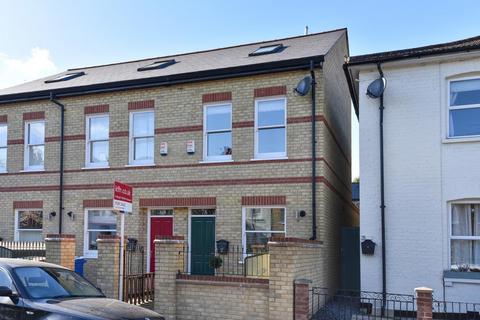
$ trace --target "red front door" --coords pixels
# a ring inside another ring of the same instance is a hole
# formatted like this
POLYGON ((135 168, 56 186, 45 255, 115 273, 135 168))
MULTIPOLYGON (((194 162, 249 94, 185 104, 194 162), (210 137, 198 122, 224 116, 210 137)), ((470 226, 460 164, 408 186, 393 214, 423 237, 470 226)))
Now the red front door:
POLYGON ((161 236, 173 236, 173 217, 152 217, 150 227, 150 272, 155 272, 155 251, 154 240, 161 236))

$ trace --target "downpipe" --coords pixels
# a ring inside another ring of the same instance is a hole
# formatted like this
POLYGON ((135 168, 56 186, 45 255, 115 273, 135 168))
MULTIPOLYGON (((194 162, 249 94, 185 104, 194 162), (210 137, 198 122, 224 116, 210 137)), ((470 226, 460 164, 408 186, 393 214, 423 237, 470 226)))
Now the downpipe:
POLYGON ((314 62, 312 59, 310 62, 311 90, 311 149, 312 147, 311 160, 311 185, 312 201, 311 205, 312 215, 312 236, 310 240, 317 240, 317 219, 316 178, 316 81, 314 67, 314 62))

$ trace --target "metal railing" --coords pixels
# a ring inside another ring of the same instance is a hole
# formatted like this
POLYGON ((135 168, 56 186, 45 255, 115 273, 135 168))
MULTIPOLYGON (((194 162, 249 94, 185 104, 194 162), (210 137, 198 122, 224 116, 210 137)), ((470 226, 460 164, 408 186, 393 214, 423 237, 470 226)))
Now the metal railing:
POLYGON ((441 301, 433 300, 433 319, 438 319, 461 320, 480 320, 480 303, 457 302, 445 301, 441 301))
POLYGON ((45 260, 46 253, 45 244, 44 242, 35 242, 13 241, 0 241, 0 258, 18 258, 39 261, 45 260))
POLYGON ((310 318, 315 319, 327 320, 334 319, 338 320, 365 319, 387 319, 406 320, 415 319, 416 315, 415 308, 415 298, 413 295, 395 294, 387 293, 384 300, 383 293, 376 292, 360 291, 344 291, 334 293, 330 290, 326 288, 315 287, 310 290, 311 295, 310 318))
POLYGON ((219 252, 218 249, 210 253, 202 253, 190 252, 186 245, 182 251, 178 253, 179 257, 179 261, 178 274, 204 275, 231 276, 237 276, 257 278, 268 278, 269 274, 269 263, 270 261, 268 252, 266 248, 260 250, 256 250, 255 254, 246 254, 242 246, 230 245, 228 250, 219 252))
POLYGON ((124 301, 128 303, 138 305, 150 302, 154 300, 155 286, 154 281, 155 273, 145 273, 141 274, 126 275, 124 278, 124 301))

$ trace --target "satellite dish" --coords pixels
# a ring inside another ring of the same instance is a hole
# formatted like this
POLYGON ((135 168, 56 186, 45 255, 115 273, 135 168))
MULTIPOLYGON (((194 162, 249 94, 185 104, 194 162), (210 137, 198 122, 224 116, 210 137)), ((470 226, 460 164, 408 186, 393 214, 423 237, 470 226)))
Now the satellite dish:
POLYGON ((370 83, 367 89, 367 96, 374 99, 379 98, 383 93, 386 87, 386 79, 383 77, 377 79, 370 83))
POLYGON ((301 96, 305 96, 310 91, 311 85, 311 81, 312 81, 310 76, 307 76, 304 78, 299 82, 294 90, 295 93, 301 96))

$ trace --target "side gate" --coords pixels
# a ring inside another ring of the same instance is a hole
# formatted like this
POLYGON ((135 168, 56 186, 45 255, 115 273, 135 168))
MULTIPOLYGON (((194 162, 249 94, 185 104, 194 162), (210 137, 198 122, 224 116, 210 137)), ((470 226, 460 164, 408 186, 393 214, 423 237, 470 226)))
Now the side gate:
POLYGON ((148 303, 154 301, 154 272, 149 273, 145 272, 146 264, 144 247, 137 244, 136 241, 129 240, 129 241, 125 248, 124 257, 123 297, 123 301, 137 305, 148 303))

